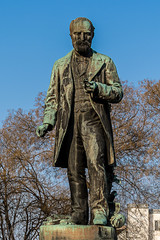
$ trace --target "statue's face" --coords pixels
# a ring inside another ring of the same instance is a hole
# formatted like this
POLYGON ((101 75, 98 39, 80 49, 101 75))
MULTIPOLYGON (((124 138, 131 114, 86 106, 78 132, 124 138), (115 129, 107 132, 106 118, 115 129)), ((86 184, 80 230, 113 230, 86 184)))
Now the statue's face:
POLYGON ((74 25, 71 35, 72 40, 72 44, 75 50, 81 54, 85 54, 90 50, 93 36, 93 32, 91 30, 91 26, 89 22, 87 21, 80 21, 75 24, 74 25))

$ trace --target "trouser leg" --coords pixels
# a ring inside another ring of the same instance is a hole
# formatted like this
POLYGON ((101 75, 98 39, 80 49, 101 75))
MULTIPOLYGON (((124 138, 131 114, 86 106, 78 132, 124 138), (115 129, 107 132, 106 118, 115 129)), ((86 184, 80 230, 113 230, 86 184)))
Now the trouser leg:
POLYGON ((72 214, 72 218, 71 218, 73 223, 78 224, 87 225, 88 223, 88 206, 87 191, 86 186, 85 184, 76 182, 69 179, 71 194, 71 200, 72 214))
MULTIPOLYGON (((85 168, 85 154, 82 142, 80 137, 78 133, 76 118, 74 118, 74 126, 72 138, 70 148, 68 160, 68 178, 70 187, 71 197, 72 217, 72 221, 77 224, 88 224, 88 195, 86 183, 85 168)), ((73 122, 69 125, 73 127, 73 122)))
POLYGON ((84 113, 82 124, 81 131, 83 143, 85 150, 86 153, 88 170, 90 183, 90 199, 91 213, 94 214, 94 212, 98 210, 102 212, 103 212, 106 217, 109 215, 109 210, 107 201, 108 197, 108 188, 106 172, 105 166, 106 164, 106 151, 105 142, 104 131, 100 121, 99 118, 94 111, 90 111, 89 113, 84 113))

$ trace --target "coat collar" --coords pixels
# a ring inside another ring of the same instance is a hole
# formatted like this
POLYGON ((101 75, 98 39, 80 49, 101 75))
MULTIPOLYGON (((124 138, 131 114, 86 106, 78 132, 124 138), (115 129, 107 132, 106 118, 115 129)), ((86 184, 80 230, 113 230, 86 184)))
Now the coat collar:
MULTIPOLYGON (((89 76, 88 80, 91 81, 93 78, 99 71, 102 67, 104 63, 103 59, 101 58, 101 54, 97 53, 96 51, 92 50, 93 52, 92 60, 90 65, 89 68, 89 76)), ((72 55, 73 54, 73 50, 70 52, 64 57, 62 63, 63 61, 63 65, 65 65, 65 66, 69 64, 70 64, 72 55)))

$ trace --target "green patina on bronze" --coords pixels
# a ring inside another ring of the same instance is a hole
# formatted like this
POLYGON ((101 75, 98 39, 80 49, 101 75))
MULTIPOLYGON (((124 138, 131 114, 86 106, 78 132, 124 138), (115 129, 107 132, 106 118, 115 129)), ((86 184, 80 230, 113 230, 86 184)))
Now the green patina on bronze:
POLYGON ((55 225, 53 226, 50 225, 46 226, 41 226, 40 229, 40 240, 117 240, 115 229, 111 227, 101 226, 89 226, 71 225, 73 226, 67 225, 62 226, 60 225, 55 225))
POLYGON ((49 131, 56 127, 56 132, 53 165, 59 167, 68 168, 68 176, 71 193, 71 201, 72 211, 71 218, 66 220, 66 224, 88 224, 89 215, 88 206, 88 193, 85 176, 85 168, 88 168, 90 184, 90 206, 91 210, 90 223, 96 225, 111 225, 115 227, 120 226, 124 220, 116 210, 116 206, 113 202, 114 196, 111 190, 113 181, 117 181, 114 175, 114 168, 116 164, 115 158, 112 129, 110 117, 110 105, 113 103, 119 103, 123 96, 123 92, 116 68, 111 58, 105 55, 98 53, 91 48, 92 40, 94 36, 94 27, 90 20, 85 18, 77 18, 70 23, 70 34, 74 49, 64 57, 55 62, 52 71, 50 83, 45 103, 44 118, 43 125, 37 128, 37 136, 42 137, 49 131))
MULTIPOLYGON (((51 76, 50 85, 48 90, 45 104, 44 119, 43 124, 50 124, 53 128, 57 124, 56 128, 58 129, 56 137, 55 147, 54 162, 54 166, 67 167, 65 156, 59 160, 59 154, 61 150, 62 143, 67 129, 70 116, 73 98, 73 81, 71 69, 71 59, 73 52, 72 50, 71 52, 61 59, 54 64, 51 76), (62 123, 65 122, 65 124, 62 123)), ((113 145, 113 139, 109 112, 107 111, 109 107, 108 106, 109 103, 117 103, 121 100, 123 95, 121 83, 120 83, 115 66, 113 62, 110 58, 106 56, 93 51, 93 54, 89 71, 88 81, 95 81, 98 86, 98 96, 96 96, 96 101, 98 97, 99 102, 97 103, 93 97, 90 98, 91 103, 96 112, 99 116, 105 131, 106 135, 106 144, 108 155, 107 159, 109 164, 113 164, 115 161, 113 145)))

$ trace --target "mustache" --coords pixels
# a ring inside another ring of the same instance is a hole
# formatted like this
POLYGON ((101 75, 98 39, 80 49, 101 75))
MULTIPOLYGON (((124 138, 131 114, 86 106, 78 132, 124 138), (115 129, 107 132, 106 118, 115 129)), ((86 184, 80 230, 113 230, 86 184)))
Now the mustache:
POLYGON ((75 41, 76 45, 83 46, 90 46, 90 42, 86 40, 84 41, 80 40, 76 40, 78 41, 75 41))

